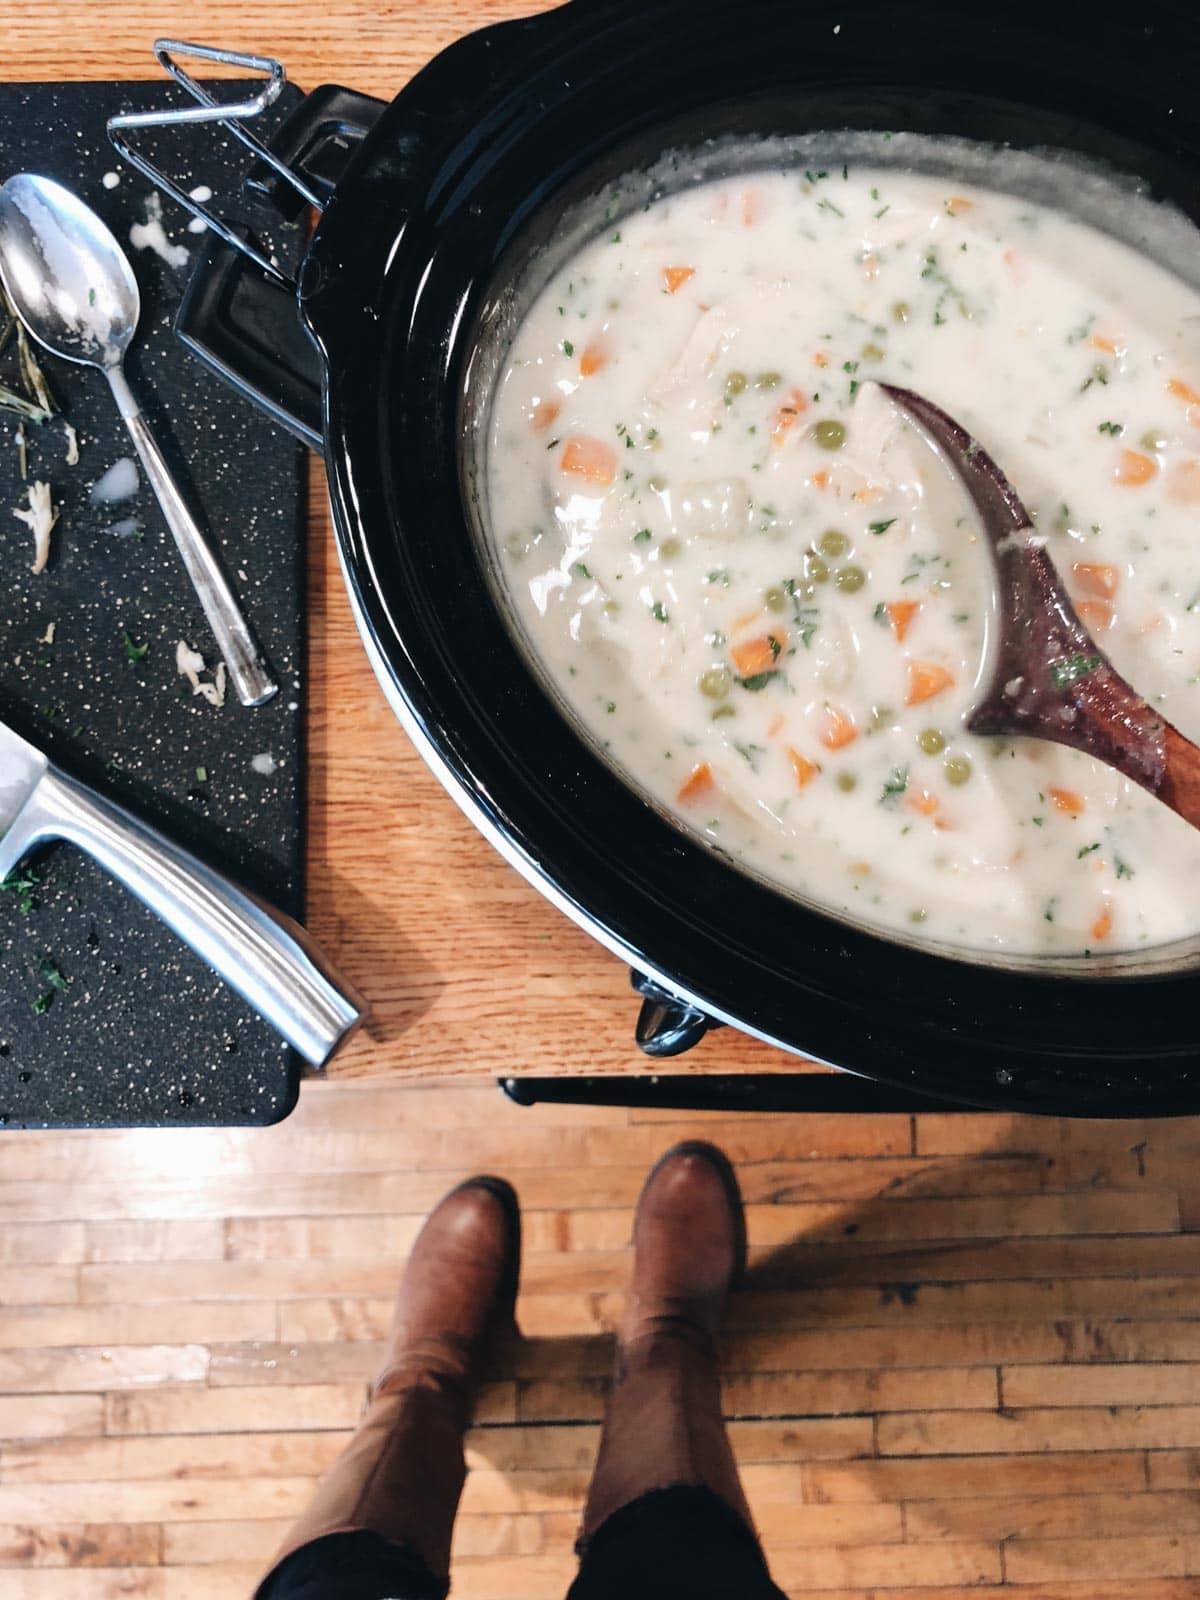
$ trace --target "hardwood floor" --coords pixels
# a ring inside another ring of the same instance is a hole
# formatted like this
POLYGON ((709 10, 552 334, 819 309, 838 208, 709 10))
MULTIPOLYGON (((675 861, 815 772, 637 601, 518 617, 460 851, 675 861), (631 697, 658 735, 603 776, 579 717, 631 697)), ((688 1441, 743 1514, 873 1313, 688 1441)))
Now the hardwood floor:
POLYGON ((482 1167, 505 1172, 520 1188, 528 1227, 519 1348, 508 1351, 482 1402, 457 1542, 455 1594, 466 1600, 559 1600, 574 1569, 570 1545, 594 1450, 624 1276, 631 1207, 649 1162, 680 1136, 712 1136, 736 1159, 749 1207, 753 1273, 729 1320, 726 1401, 748 1490, 777 1578, 791 1593, 938 1600, 1014 1587, 1031 1600, 1179 1600, 1200 1594, 1200 1145, 1198 1123, 1110 1125, 967 1116, 723 1119, 564 1108, 518 1111, 485 1085, 306 1084, 298 1114, 276 1131, 12 1135, 0 1140, 0 1590, 6 1600, 242 1600, 319 1473, 346 1440, 377 1362, 400 1264, 424 1212, 457 1178, 482 1167))

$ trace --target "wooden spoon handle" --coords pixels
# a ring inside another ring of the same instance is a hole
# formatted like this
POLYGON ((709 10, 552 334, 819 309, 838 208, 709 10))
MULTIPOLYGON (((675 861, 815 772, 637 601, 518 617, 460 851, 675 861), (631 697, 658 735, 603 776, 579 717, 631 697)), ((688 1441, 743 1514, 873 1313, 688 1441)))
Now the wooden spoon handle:
POLYGON ((1194 826, 1200 827, 1200 748, 1168 723, 1164 729, 1165 768, 1161 784, 1157 792, 1158 798, 1194 826))

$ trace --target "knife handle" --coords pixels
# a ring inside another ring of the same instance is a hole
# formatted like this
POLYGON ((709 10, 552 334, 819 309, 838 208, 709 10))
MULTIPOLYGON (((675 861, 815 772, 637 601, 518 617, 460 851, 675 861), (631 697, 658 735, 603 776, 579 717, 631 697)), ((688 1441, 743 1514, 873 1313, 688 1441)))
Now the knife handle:
POLYGON ((15 824, 22 829, 21 851, 47 840, 63 839, 84 850, 152 910, 297 1051, 314 1067, 322 1067, 366 1014, 365 1001, 330 968, 301 926, 234 884, 128 812, 50 766, 15 824))

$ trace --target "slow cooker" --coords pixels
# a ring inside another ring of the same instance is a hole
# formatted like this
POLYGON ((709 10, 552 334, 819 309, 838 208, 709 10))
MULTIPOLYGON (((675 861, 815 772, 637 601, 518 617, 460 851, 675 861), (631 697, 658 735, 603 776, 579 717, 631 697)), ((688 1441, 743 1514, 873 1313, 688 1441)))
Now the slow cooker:
MULTIPOLYGON (((206 212, 212 231, 179 317, 179 332, 212 366, 324 452, 340 557, 361 636, 386 695, 423 757, 478 828, 534 886, 635 970, 654 1005, 645 1043, 662 1051, 684 1047, 714 1020, 883 1084, 981 1107, 1101 1116, 1200 1111, 1200 940, 1094 962, 989 957, 886 938, 802 903, 730 865, 623 782, 562 712, 514 634, 488 555, 479 457, 491 387, 508 335, 591 215, 609 222, 667 150, 682 185, 720 150, 820 130, 899 130, 1005 146, 1066 151, 1138 183, 1200 223, 1199 12, 1167 0, 1084 15, 1025 3, 987 10, 932 3, 816 5, 800 0, 573 0, 558 9, 470 34, 440 54, 388 105, 330 85, 313 92, 265 145, 249 127, 282 75, 270 60, 201 52, 263 69, 268 87, 238 107, 217 101, 177 64, 186 46, 161 45, 160 57, 214 121, 222 121, 256 151, 248 187, 292 217, 311 204, 321 212, 296 282, 288 282, 247 233, 206 212)), ((197 207, 138 151, 133 117, 114 133, 120 149, 183 202, 197 207)))

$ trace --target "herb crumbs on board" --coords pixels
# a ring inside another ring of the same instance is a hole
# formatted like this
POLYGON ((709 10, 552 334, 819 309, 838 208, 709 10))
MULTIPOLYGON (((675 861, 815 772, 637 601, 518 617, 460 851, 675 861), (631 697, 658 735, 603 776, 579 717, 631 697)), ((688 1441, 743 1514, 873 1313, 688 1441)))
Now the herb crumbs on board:
POLYGON ((150 648, 149 642, 137 643, 126 629, 122 629, 121 634, 122 643, 127 662, 131 665, 139 664, 146 656, 150 648))

